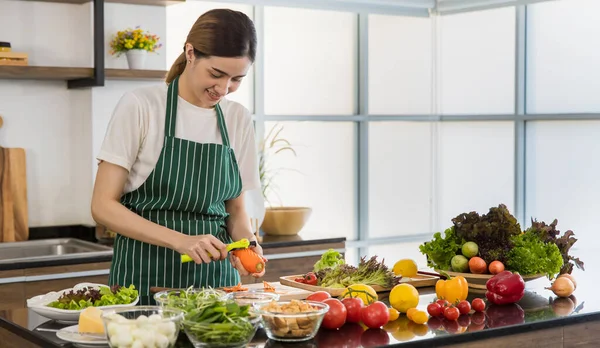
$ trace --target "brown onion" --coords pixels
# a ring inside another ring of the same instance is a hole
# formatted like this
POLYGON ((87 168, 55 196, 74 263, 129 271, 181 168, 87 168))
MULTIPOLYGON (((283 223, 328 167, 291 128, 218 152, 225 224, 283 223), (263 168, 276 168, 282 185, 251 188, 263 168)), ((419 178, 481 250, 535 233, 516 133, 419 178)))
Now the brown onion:
POLYGON ((564 274, 560 274, 558 278, 565 277, 571 280, 576 290, 577 287, 577 284, 574 277, 570 274, 566 273, 564 274))
POLYGON ((550 290, 556 295, 560 297, 568 297, 574 292, 575 288, 574 284, 569 278, 565 277, 559 277, 553 282, 551 287, 545 288, 550 290))

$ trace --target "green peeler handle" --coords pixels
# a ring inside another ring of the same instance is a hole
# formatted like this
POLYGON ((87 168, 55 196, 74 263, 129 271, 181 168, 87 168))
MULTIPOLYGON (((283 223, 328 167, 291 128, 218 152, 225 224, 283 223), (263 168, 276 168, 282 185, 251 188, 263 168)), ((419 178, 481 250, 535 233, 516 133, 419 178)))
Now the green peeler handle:
MULTIPOLYGON (((227 245, 227 252, 229 252, 234 249, 241 249, 248 248, 250 244, 249 240, 245 238, 241 239, 241 240, 231 243, 227 245)), ((188 262, 192 262, 194 260, 189 256, 185 254, 181 255, 181 262, 184 263, 188 262)), ((210 257, 212 255, 208 254, 209 258, 210 257)))

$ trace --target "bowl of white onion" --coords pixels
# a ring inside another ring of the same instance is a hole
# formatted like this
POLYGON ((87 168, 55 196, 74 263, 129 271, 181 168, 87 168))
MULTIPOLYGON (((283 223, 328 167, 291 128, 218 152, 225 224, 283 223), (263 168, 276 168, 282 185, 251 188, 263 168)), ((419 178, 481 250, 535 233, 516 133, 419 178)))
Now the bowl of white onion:
POLYGON ((109 346, 112 348, 141 348, 146 347, 169 348, 173 348, 177 340, 184 315, 183 311, 176 309, 168 309, 157 306, 139 306, 135 307, 105 310, 102 317, 106 330, 109 346))

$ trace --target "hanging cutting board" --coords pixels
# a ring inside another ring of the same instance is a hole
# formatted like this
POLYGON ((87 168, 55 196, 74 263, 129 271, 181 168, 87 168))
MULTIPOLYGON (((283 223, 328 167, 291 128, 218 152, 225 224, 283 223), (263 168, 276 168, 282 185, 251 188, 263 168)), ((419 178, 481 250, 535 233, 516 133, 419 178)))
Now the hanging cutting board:
POLYGON ((27 196, 26 167, 26 157, 24 148, 6 148, 0 147, 0 242, 11 242, 28 240, 29 236, 27 196))

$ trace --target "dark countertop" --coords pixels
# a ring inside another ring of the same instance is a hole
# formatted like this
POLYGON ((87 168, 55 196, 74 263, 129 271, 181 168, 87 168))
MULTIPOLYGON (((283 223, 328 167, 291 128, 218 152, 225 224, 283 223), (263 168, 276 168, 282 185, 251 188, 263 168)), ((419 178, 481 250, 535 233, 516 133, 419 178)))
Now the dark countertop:
MULTIPOLYGON (((270 249, 300 246, 329 244, 332 243, 344 243, 347 239, 343 237, 324 237, 320 234, 302 233, 294 236, 283 236, 259 235, 259 242, 266 254, 269 253, 270 249)), ((112 246, 111 242, 98 242, 94 236, 94 228, 82 226, 60 226, 56 227, 32 228, 30 234, 30 240, 34 240, 56 238, 75 238, 90 242, 101 244, 108 246, 112 246)), ((25 260, 21 262, 9 263, 4 264, 0 263, 0 271, 13 270, 42 267, 74 265, 81 264, 107 262, 112 261, 112 254, 86 257, 86 256, 70 259, 62 259, 38 261, 34 260, 25 260)))
MULTIPOLYGON (((600 256, 592 249, 572 251, 585 262, 586 272, 575 269, 573 273, 577 280, 577 289, 571 298, 557 300, 553 293, 545 289, 550 284, 546 277, 527 282, 526 295, 517 305, 498 306, 488 305, 485 320, 485 324, 481 324, 473 317, 463 317, 455 322, 445 322, 431 318, 426 325, 417 325, 411 322, 403 315, 397 320, 386 325, 381 329, 364 331, 360 325, 348 324, 336 331, 321 329, 315 339, 297 344, 281 344, 267 339, 263 331, 258 332, 251 346, 256 348, 271 347, 353 347, 390 346, 413 347, 433 347, 451 344, 457 344, 557 327, 562 327, 579 323, 600 321, 600 299, 597 295, 595 275, 595 269, 600 266, 600 256), (521 310, 525 313, 522 319, 511 314, 521 310)), ((59 328, 73 324, 60 324, 42 317, 26 309, 17 310, 0 310, 0 327, 8 330, 30 341, 49 348, 55 347, 70 348, 71 344, 57 339, 55 333, 35 331, 39 328, 59 328)), ((418 309, 424 309, 435 297, 434 288, 419 288, 420 298, 418 309)), ((469 300, 478 297, 485 298, 484 293, 470 288, 469 300)), ((185 348, 192 347, 182 333, 177 347, 185 348)), ((386 294, 381 294, 381 299, 385 301, 386 294)))

